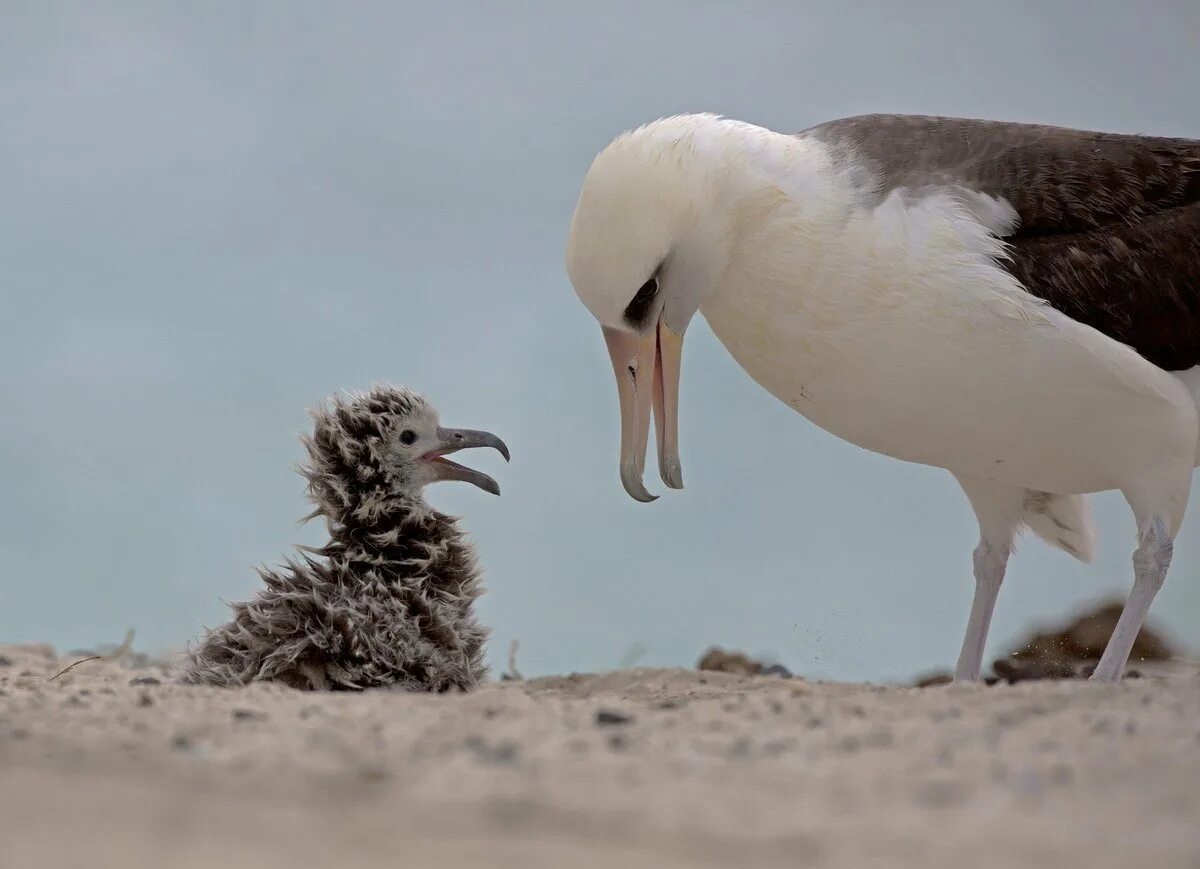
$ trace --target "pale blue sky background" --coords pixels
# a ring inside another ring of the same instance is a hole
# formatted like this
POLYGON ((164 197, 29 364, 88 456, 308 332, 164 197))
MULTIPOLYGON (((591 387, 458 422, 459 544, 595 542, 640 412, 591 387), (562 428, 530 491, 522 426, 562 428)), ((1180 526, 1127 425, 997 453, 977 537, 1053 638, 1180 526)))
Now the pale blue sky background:
MULTIPOLYGON (((488 573, 481 615, 495 630, 492 659, 500 665, 514 636, 526 674, 614 667, 634 643, 647 647, 644 664, 689 664, 712 642, 776 656, 800 674, 886 680, 954 662, 969 606, 975 521, 948 474, 867 454, 818 430, 754 385, 698 321, 689 332, 683 383, 682 446, 688 489, 647 506, 631 502, 618 484, 616 395, 599 331, 571 291, 562 266, 564 235, 582 176, 595 152, 621 130, 670 112, 710 110, 787 131, 848 114, 879 110, 988 117, 1200 137, 1200 6, 1192 0, 1127 3, 657 2, 359 3, 353 2, 73 3, 1 1, 0 18, 0 641, 50 640, 64 648, 118 640, 133 626, 141 649, 177 647, 257 587, 252 564, 273 561, 320 530, 294 526, 307 507, 294 472, 307 407, 335 389, 391 379, 427 392, 450 424, 493 429, 512 446, 512 465, 481 453, 470 461, 499 477, 501 500, 462 485, 431 489, 432 501, 465 517, 488 573)), ((1013 562, 991 634, 996 654, 1034 619, 1054 621, 1076 606, 1129 586, 1133 523, 1119 495, 1095 498, 1102 531, 1098 564, 1086 568, 1030 539, 1013 562)), ((1193 641, 1200 612, 1200 512, 1192 509, 1153 616, 1193 641)))

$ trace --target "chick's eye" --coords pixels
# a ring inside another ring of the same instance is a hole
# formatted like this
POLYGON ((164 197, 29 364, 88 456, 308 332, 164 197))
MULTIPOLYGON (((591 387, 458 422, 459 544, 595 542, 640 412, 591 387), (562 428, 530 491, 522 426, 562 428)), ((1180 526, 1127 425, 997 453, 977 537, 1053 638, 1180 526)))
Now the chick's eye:
POLYGON ((407 446, 412 444, 416 441, 416 436, 415 432, 409 429, 406 429, 401 432, 399 439, 401 443, 407 446))

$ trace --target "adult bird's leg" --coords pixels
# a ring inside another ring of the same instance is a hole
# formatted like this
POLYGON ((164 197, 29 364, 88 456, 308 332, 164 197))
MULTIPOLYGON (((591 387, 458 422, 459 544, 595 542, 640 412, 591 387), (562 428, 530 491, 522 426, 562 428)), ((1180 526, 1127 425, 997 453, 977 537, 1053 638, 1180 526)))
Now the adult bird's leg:
POLYGON ((980 677, 985 646, 992 616, 1016 532, 1021 522, 1025 493, 1023 489, 993 482, 956 475, 976 514, 980 529, 980 541, 973 554, 975 589, 967 627, 955 672, 955 681, 977 681, 980 677))
POLYGON ((976 681, 980 678, 984 649, 995 605, 1004 576, 1010 551, 1009 545, 991 543, 983 539, 973 552, 975 589, 967 627, 955 672, 955 681, 976 681))
POLYGON ((1090 678, 1095 681, 1116 682, 1122 677, 1133 645, 1140 631, 1148 611, 1157 593, 1162 586, 1173 555, 1173 541, 1163 520, 1155 516, 1146 526, 1139 536, 1139 545, 1133 556, 1135 576, 1133 587, 1100 661, 1090 678))

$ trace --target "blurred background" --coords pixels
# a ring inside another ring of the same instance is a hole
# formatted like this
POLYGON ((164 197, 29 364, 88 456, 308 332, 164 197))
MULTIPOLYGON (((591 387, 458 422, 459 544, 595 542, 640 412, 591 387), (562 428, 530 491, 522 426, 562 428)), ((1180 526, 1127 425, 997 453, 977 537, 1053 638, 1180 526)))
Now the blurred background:
MULTIPOLYGON (((295 472, 307 408, 334 390, 393 380, 429 394, 447 424, 491 429, 508 441, 512 465, 481 453, 469 461, 500 479, 503 498, 451 483, 428 491, 434 504, 464 517, 487 572, 480 617, 494 628, 492 660, 501 669, 514 637, 524 675, 614 668, 639 647, 643 665, 690 665, 713 642, 774 658, 807 677, 887 680, 954 663, 969 607, 975 520, 948 473, 871 455, 820 431, 753 384, 697 319, 689 334, 682 391, 681 450, 688 488, 647 506, 631 502, 618 483, 616 392, 598 328, 575 298, 562 267, 565 235, 581 179, 595 153, 622 130, 673 112, 713 111, 787 132, 847 114, 887 111, 985 117, 1129 132, 1200 137, 1200 68, 1194 60, 1200 8, 1193 0, 1122 3, 709 3, 691 2, 328 3, 2 2, 0 20, 0 642, 51 641, 63 650, 119 639, 133 626, 138 649, 177 649, 258 587, 252 565, 278 562, 294 543, 319 541, 322 528, 295 524, 308 510, 295 472)), ((1030 539, 1012 563, 991 632, 994 654, 1033 624, 1128 590, 1134 522, 1119 494, 1094 497, 1101 533, 1097 564, 1087 567, 1030 539)), ((1174 569, 1150 617, 1190 644, 1200 612, 1200 503, 1194 503, 1177 545, 1174 569)))

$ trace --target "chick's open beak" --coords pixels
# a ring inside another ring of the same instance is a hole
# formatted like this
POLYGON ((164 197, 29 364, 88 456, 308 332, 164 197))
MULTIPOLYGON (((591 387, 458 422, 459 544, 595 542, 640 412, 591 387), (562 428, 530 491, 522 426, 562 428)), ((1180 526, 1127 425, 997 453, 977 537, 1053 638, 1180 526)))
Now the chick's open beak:
POLYGON ((437 446, 423 457, 432 464, 435 480, 450 480, 467 482, 495 495, 500 495, 499 486, 493 478, 483 473, 464 466, 445 458, 446 455, 465 449, 483 447, 494 448, 503 456, 506 462, 510 460, 510 453, 504 442, 497 436, 485 431, 466 429, 439 428, 437 432, 437 446))
POLYGON ((655 418, 660 475, 667 487, 683 489, 682 471, 678 455, 678 396, 683 335, 674 332, 661 321, 648 334, 642 335, 609 327, 602 327, 617 383, 621 422, 620 475, 625 489, 636 501, 649 502, 657 499, 647 491, 642 481, 647 447, 651 412, 655 418))

